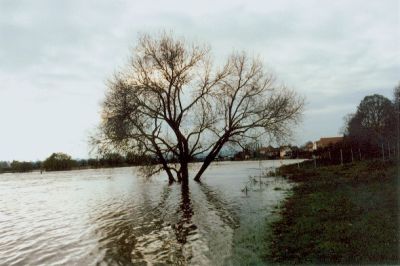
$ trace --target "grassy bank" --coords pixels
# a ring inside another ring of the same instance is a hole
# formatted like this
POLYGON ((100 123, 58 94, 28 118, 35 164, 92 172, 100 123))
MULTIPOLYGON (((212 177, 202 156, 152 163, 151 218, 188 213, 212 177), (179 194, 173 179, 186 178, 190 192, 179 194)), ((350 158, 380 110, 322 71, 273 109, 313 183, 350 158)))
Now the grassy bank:
POLYGON ((272 234, 269 259, 279 263, 379 263, 396 264, 400 263, 399 254, 399 217, 397 169, 394 163, 377 161, 369 161, 341 166, 326 166, 314 169, 312 162, 304 162, 299 170, 297 165, 284 166, 280 170, 281 174, 298 183, 294 188, 292 193, 285 203, 281 211, 282 218, 272 224, 272 234))

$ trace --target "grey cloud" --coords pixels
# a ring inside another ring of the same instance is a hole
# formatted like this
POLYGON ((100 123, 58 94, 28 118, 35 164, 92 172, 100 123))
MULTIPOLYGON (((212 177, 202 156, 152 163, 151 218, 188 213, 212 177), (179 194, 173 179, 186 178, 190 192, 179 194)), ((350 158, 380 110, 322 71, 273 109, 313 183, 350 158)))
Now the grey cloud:
POLYGON ((342 124, 342 117, 356 107, 364 95, 375 93, 380 93, 390 97, 392 89, 398 82, 400 70, 398 1, 292 1, 209 1, 192 3, 188 1, 78 1, 55 1, 51 0, 25 1, 2 0, 0 6, 0 112, 9 114, 5 121, 11 125, 0 130, 0 159, 42 159, 53 151, 66 151, 77 157, 87 157, 86 145, 81 145, 88 131, 99 119, 99 103, 104 94, 105 82, 115 70, 124 65, 139 32, 154 32, 171 29, 177 34, 192 40, 209 43, 218 62, 233 50, 245 50, 262 57, 268 69, 275 73, 279 80, 306 96, 308 103, 303 125, 298 129, 297 140, 301 142, 324 135, 335 134, 342 124), (57 119, 62 121, 52 125, 44 121, 57 119), (15 122, 24 118, 30 121, 27 125, 15 122), (31 127, 31 135, 23 134, 31 127))

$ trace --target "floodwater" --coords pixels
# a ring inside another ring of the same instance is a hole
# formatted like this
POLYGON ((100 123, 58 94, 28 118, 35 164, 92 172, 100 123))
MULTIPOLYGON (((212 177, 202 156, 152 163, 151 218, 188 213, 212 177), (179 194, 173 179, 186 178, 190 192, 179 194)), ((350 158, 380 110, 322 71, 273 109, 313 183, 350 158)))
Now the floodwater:
MULTIPOLYGON (((279 166, 283 163, 296 163, 295 159, 283 161, 269 161, 219 162, 212 165, 206 172, 201 183, 191 182, 189 191, 182 191, 179 184, 168 185, 167 178, 162 175, 147 179, 139 177, 135 167, 57 172, 0 175, 0 265, 158 265, 163 264, 186 265, 232 265, 261 264, 266 251, 267 222, 273 220, 275 207, 282 201, 291 185, 284 179, 277 177, 260 177, 262 171, 279 166)), ((193 168, 199 167, 194 163, 193 168)))

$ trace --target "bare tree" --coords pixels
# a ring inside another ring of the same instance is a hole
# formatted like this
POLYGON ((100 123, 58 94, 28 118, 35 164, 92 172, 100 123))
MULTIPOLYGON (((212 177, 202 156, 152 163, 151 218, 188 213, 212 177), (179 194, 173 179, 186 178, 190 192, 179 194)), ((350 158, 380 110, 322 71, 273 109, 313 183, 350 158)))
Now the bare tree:
POLYGON ((189 176, 188 165, 196 156, 204 155, 205 159, 194 178, 198 182, 203 173, 220 152, 225 144, 242 145, 265 136, 277 138, 287 137, 293 124, 298 122, 303 108, 303 99, 285 87, 276 85, 273 76, 265 73, 262 64, 258 58, 251 59, 244 53, 233 53, 221 67, 216 68, 211 60, 209 47, 191 44, 164 33, 157 37, 142 35, 139 39, 128 68, 121 73, 115 75, 108 85, 108 90, 103 104, 102 117, 99 134, 95 139, 95 143, 100 150, 112 149, 126 152, 131 151, 141 154, 157 157, 159 164, 146 167, 148 175, 164 170, 167 174, 170 182, 177 180, 187 185, 189 176))

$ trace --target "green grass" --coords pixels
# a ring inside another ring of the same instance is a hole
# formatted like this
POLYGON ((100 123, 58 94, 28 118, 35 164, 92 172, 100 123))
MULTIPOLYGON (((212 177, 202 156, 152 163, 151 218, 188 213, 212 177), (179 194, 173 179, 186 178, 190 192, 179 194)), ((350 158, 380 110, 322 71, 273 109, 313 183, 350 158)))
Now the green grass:
POLYGON ((273 233, 269 240, 271 244, 269 248, 268 260, 279 263, 331 263, 374 264, 378 263, 393 264, 400 264, 399 247, 399 204, 398 183, 395 164, 389 162, 370 161, 340 166, 327 166, 315 169, 312 163, 308 162, 302 164, 299 170, 296 165, 285 166, 280 169, 281 174, 298 183, 294 188, 293 192, 284 204, 281 210, 281 219, 271 225, 273 233))

